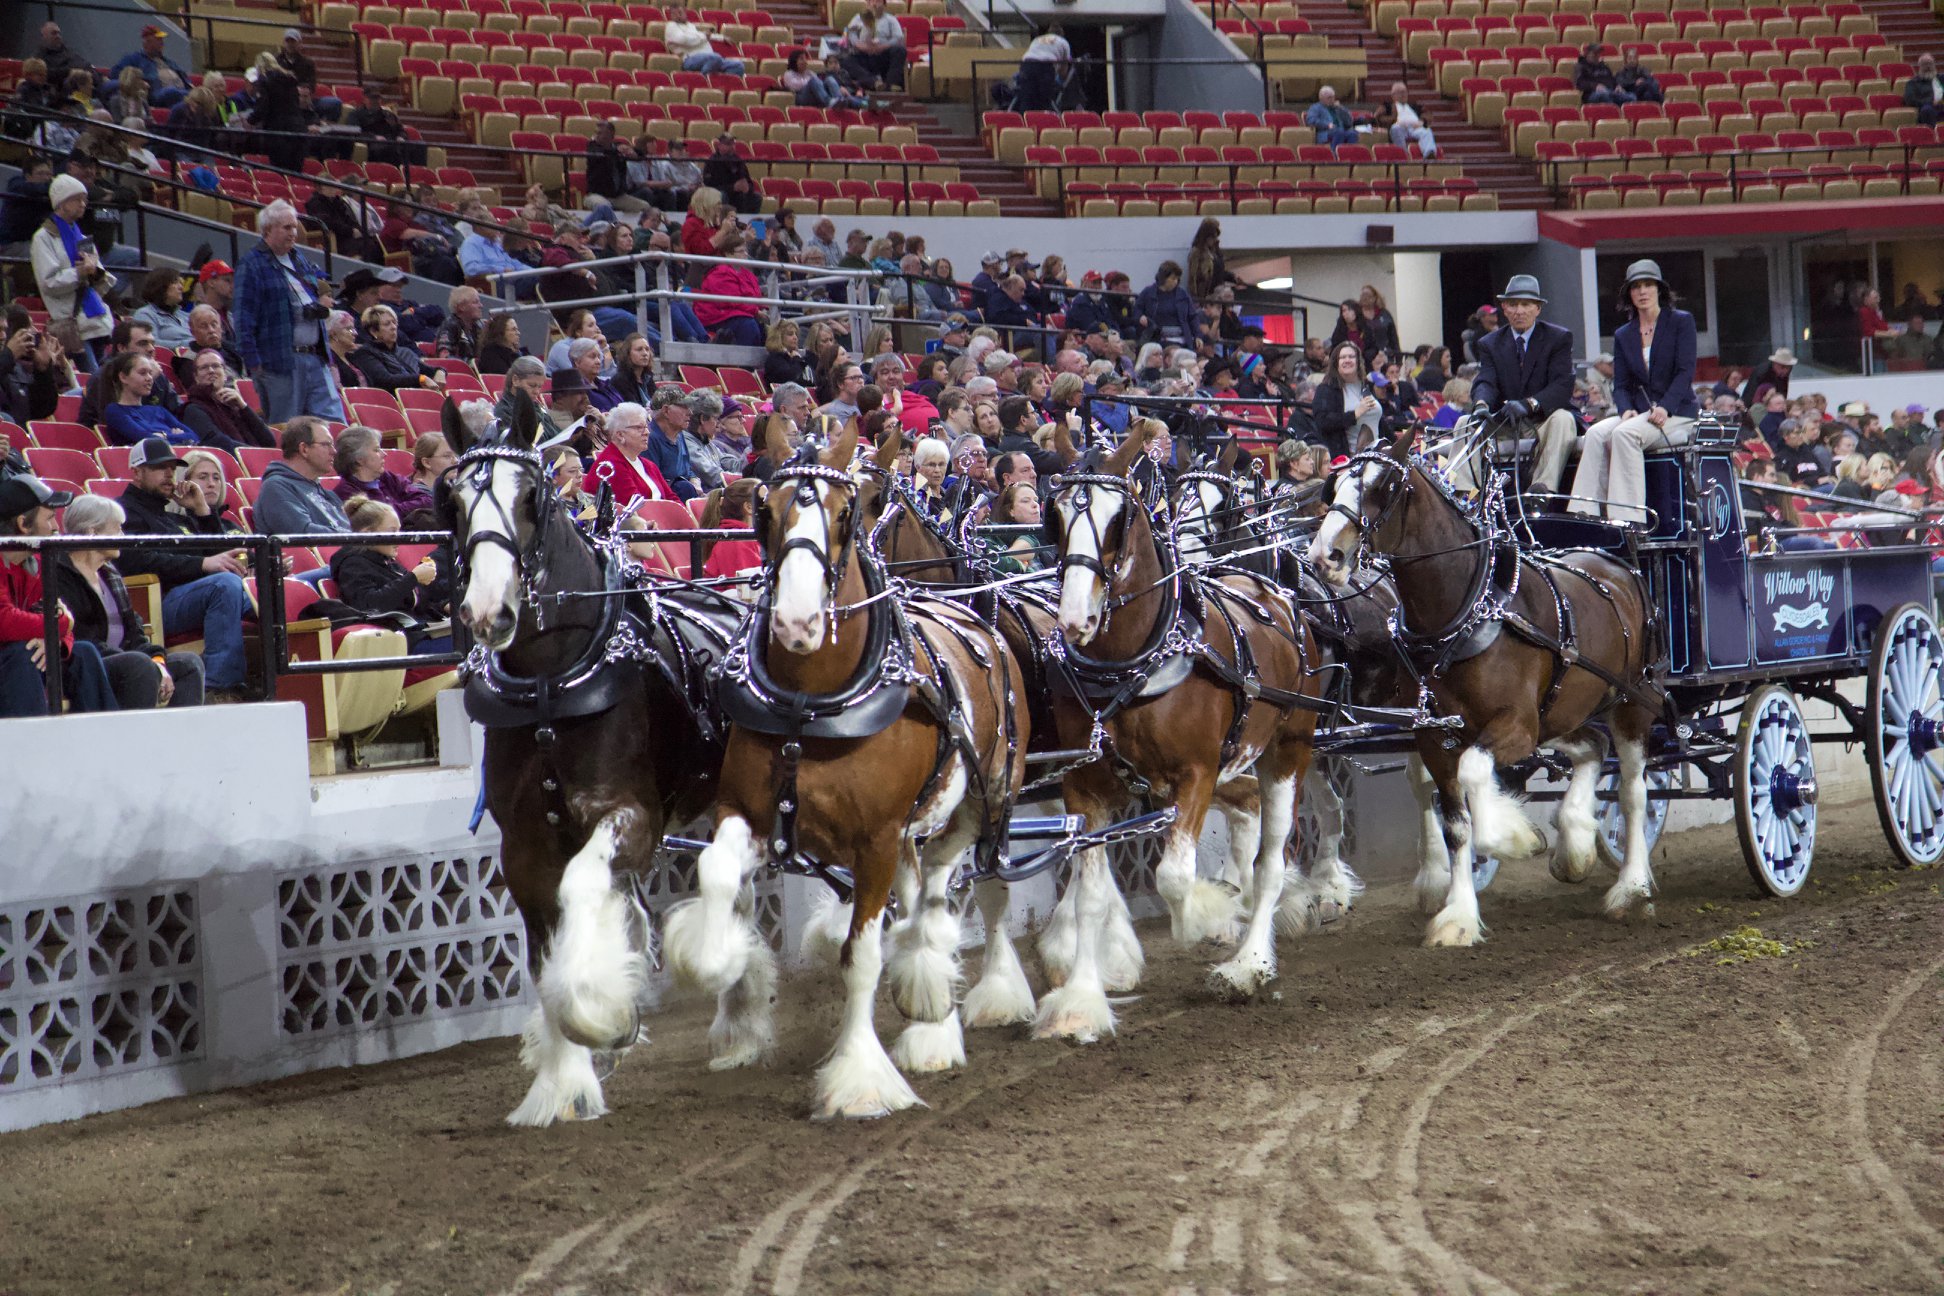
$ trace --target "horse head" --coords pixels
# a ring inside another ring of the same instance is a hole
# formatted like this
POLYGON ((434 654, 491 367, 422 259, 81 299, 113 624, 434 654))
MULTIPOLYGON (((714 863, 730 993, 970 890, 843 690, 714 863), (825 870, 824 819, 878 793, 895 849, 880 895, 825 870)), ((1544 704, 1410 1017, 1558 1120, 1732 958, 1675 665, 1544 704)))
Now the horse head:
POLYGON ((1346 585, 1365 536, 1381 549, 1386 525, 1401 512, 1400 505, 1409 493, 1413 469, 1411 453, 1416 431, 1408 428, 1387 446, 1358 453, 1336 476, 1328 489, 1332 501, 1306 555, 1321 578, 1338 587, 1346 585))
POLYGON ((1231 437, 1216 457, 1197 456, 1193 466, 1178 476, 1172 502, 1178 555, 1185 564, 1203 564, 1213 559, 1224 529, 1234 529, 1240 522, 1236 465, 1243 456, 1239 442, 1231 437))
POLYGON ((539 410, 527 393, 515 391, 511 427, 497 426, 491 405, 481 400, 461 407, 448 397, 442 409, 442 431, 460 459, 438 486, 437 505, 443 524, 450 529, 466 577, 457 614, 477 640, 497 652, 509 646, 516 631, 526 588, 539 575, 535 569, 540 538, 554 495, 536 440, 539 410))
POLYGON ((823 646, 835 603, 836 592, 849 561, 855 532, 858 484, 851 467, 858 436, 856 421, 846 422, 823 450, 807 440, 792 458, 779 422, 772 421, 767 452, 778 465, 757 510, 756 527, 765 549, 771 587, 772 634, 785 650, 797 655, 810 655, 823 646))
POLYGON ((1079 462, 1079 471, 1059 477, 1048 520, 1054 547, 1059 551, 1060 591, 1059 626, 1070 643, 1083 647, 1103 630, 1112 584, 1130 570, 1134 556, 1127 542, 1130 516, 1137 506, 1133 467, 1152 434, 1152 421, 1142 420, 1133 425, 1119 447, 1110 456, 1093 449, 1079 462))

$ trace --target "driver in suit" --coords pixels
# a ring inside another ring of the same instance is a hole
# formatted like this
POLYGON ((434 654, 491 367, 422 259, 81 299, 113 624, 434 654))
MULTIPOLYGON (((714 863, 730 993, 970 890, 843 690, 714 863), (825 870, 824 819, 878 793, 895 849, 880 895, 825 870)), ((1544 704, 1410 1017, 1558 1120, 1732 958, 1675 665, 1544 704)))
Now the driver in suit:
MULTIPOLYGON (((1578 418, 1572 407, 1574 339, 1570 330, 1539 319, 1545 302, 1536 276, 1514 275, 1498 298, 1504 324, 1475 344, 1481 369, 1473 382, 1473 419, 1499 414, 1512 428, 1531 428, 1537 431, 1530 488, 1537 493, 1560 494, 1566 466, 1574 453, 1581 433, 1578 418)), ((1451 466, 1450 482, 1460 490, 1479 490, 1479 463, 1490 448, 1488 443, 1451 466)))

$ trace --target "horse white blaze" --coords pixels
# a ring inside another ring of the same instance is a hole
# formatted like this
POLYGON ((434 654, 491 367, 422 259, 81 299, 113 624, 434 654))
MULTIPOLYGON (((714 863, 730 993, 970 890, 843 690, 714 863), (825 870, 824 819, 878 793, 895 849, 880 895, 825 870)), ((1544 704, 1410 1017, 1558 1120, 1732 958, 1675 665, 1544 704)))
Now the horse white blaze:
POLYGON ((1105 580, 1096 572, 1083 565, 1064 565, 1065 556, 1086 557, 1105 564, 1098 545, 1126 500, 1119 492, 1089 487, 1087 513, 1078 516, 1064 497, 1055 505, 1062 510, 1065 533, 1059 614, 1059 626, 1071 644, 1084 647, 1099 631, 1108 590, 1105 580))
MULTIPOLYGON (((810 550, 800 546, 789 550, 778 566, 771 624, 783 645, 789 652, 805 655, 815 652, 823 645, 826 615, 829 609, 824 570, 810 550)), ((785 544, 798 539, 806 540, 822 553, 831 542, 827 522, 825 485, 812 482, 810 487, 818 499, 814 505, 800 506, 785 535, 785 544)), ((825 551, 825 562, 835 563, 837 555, 825 551)))
MULTIPOLYGON (((468 578, 459 616, 477 640, 496 652, 510 644, 517 626, 520 603, 519 573, 512 553, 504 545, 488 542, 473 545, 468 561, 468 578)), ((494 462, 484 490, 498 506, 487 504, 473 508, 478 492, 469 486, 458 486, 460 517, 469 518, 470 536, 498 535, 517 548, 520 538, 507 533, 500 519, 514 517, 519 485, 515 465, 494 462)))
POLYGON ((1326 513, 1307 551, 1306 558, 1326 582, 1340 586, 1348 582, 1351 560, 1357 539, 1357 527, 1350 520, 1350 516, 1359 516, 1364 494, 1380 468, 1373 464, 1366 467, 1361 476, 1345 475, 1339 479, 1333 502, 1337 507, 1326 513))
POLYGON ((1211 483, 1198 481, 1191 484, 1190 491, 1183 500, 1180 520, 1177 530, 1180 559, 1186 564, 1195 565, 1213 561, 1213 547, 1217 533, 1217 520, 1221 499, 1219 489, 1211 483))

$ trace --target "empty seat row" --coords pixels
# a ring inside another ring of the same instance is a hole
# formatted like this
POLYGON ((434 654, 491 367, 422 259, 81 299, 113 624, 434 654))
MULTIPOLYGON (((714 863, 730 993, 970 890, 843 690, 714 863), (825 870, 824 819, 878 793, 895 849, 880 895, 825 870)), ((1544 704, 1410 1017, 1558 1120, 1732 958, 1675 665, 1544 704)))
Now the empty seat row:
POLYGON ((799 179, 773 175, 760 178, 757 185, 764 198, 763 211, 772 212, 785 204, 798 211, 813 211, 826 215, 899 215, 996 218, 1001 213, 997 201, 982 197, 977 187, 969 183, 914 180, 908 186, 895 181, 834 180, 818 177, 799 179))

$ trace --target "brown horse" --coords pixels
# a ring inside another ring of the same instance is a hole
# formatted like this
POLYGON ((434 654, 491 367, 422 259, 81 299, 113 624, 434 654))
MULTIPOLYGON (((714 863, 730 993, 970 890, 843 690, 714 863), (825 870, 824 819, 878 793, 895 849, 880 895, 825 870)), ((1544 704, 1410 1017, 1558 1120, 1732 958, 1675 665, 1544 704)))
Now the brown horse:
POLYGON ((1545 842, 1518 804, 1498 786, 1496 771, 1550 745, 1573 761, 1551 868, 1561 881, 1583 881, 1596 851, 1594 793, 1607 744, 1594 722, 1605 719, 1617 746, 1626 834, 1625 866, 1604 900, 1607 915, 1620 920, 1652 897, 1652 875, 1644 832, 1646 739, 1659 713, 1651 674, 1657 649, 1652 606, 1639 576, 1608 554, 1578 549, 1556 556, 1521 554, 1490 526, 1472 518, 1410 448, 1414 433, 1407 432, 1386 448, 1360 453, 1337 477, 1331 509, 1309 550, 1309 559, 1329 582, 1345 584, 1363 542, 1390 557, 1402 610, 1403 643, 1416 656, 1437 713, 1460 720, 1453 745, 1444 727, 1420 730, 1418 752, 1437 788, 1449 871, 1428 850, 1417 883, 1420 904, 1432 917, 1427 945, 1473 945, 1483 938, 1472 868, 1475 853, 1517 858, 1537 853, 1545 842))
MULTIPOLYGON (((1211 972, 1211 986, 1223 995, 1247 997, 1275 975, 1274 922, 1299 787, 1309 765, 1317 714, 1301 704, 1320 695, 1314 640, 1286 594, 1266 579, 1238 573, 1206 579, 1182 570, 1158 536, 1136 485, 1137 460, 1159 423, 1142 419, 1104 462, 1096 456, 1059 478, 1050 513, 1061 558, 1059 682, 1079 701, 1084 724, 1062 744, 1084 746, 1098 724, 1103 757, 1069 772, 1063 781, 1067 808, 1097 829, 1136 794, 1177 807, 1156 878, 1176 938, 1186 944, 1234 937, 1239 915, 1236 896, 1196 874, 1196 844, 1217 789, 1254 777, 1262 806, 1250 840, 1256 847, 1248 924, 1236 954, 1211 972)), ((1105 984, 1127 936, 1104 850, 1086 851, 1043 943, 1049 963, 1062 962, 1071 939, 1072 970, 1041 1002, 1036 1033, 1088 1041, 1114 1027, 1105 984)))
POLYGON ((845 870, 853 888, 851 923, 841 954, 846 1003, 836 1047, 818 1072, 813 1115, 872 1118, 920 1102, 881 1045, 872 1018, 884 961, 880 932, 887 901, 903 870, 916 877, 914 911, 893 930, 889 966, 894 1001, 911 1021, 895 1048, 897 1062, 913 1072, 963 1065, 963 1043, 956 999, 959 920, 948 895, 951 875, 968 848, 998 840, 1022 779, 1029 722, 1017 665, 999 635, 959 607, 923 597, 890 597, 875 556, 859 541, 854 422, 821 454, 809 445, 792 460, 779 435, 768 448, 778 466, 756 519, 766 556, 766 591, 744 643, 725 664, 724 703, 733 718, 716 807, 716 832, 698 863, 699 896, 670 912, 663 944, 677 974, 716 992, 738 980, 759 936, 735 904, 747 881, 771 859, 805 853, 827 870, 845 870))

